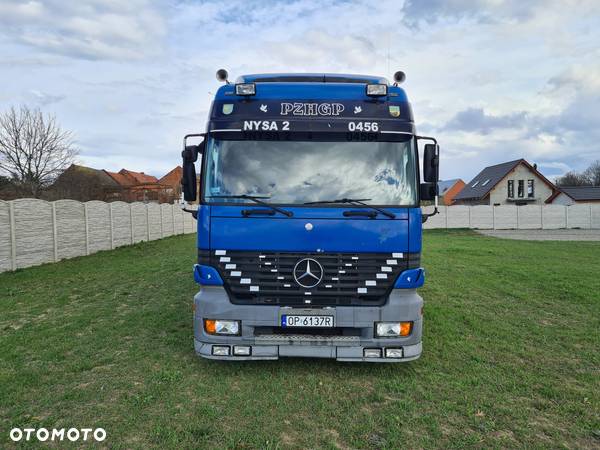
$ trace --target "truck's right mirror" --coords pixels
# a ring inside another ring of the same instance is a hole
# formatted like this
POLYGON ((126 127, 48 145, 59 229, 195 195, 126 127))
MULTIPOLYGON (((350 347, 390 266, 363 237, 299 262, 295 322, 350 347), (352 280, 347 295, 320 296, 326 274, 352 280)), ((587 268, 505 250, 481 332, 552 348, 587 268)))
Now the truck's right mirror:
POLYGON ((203 154, 204 148, 204 141, 197 145, 186 145, 182 153, 183 165, 183 173, 181 181, 183 194, 185 202, 192 202, 196 200, 197 194, 197 187, 195 162, 197 161, 199 155, 203 154))
POLYGON ((423 178, 425 182, 430 183, 437 183, 439 179, 439 146, 436 144, 427 144, 424 146, 423 167, 423 178))

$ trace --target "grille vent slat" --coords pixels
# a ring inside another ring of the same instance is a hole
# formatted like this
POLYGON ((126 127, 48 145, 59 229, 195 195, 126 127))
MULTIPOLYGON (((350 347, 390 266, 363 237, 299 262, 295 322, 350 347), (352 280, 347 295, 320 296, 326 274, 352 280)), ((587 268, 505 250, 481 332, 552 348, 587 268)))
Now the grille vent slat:
POLYGON ((308 306, 363 305, 375 306, 383 304, 389 294, 398 275, 407 268, 420 267, 420 253, 301 253, 219 250, 215 251, 199 250, 198 260, 200 264, 213 266, 219 271, 232 302, 239 304, 267 304, 308 306), (294 267, 303 258, 310 258, 319 262, 323 269, 323 280, 315 287, 305 288, 296 283, 293 274, 294 267), (386 274, 388 278, 382 278, 380 274, 386 274), (251 292, 250 286, 254 287, 251 292))

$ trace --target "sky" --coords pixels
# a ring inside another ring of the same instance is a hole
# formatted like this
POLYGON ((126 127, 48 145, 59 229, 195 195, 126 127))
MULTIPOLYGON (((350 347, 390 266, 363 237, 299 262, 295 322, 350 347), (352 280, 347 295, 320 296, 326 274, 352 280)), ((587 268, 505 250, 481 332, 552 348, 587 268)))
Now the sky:
POLYGON ((179 163, 182 138, 185 133, 203 132, 211 99, 219 85, 214 71, 226 67, 232 79, 243 73, 286 72, 334 72, 371 74, 391 77, 397 69, 406 72, 405 88, 410 99, 419 133, 436 136, 441 144, 441 177, 471 179, 485 166, 523 157, 552 179, 570 170, 581 171, 600 156, 600 8, 597 1, 511 0, 328 1, 316 0, 259 1, 141 0, 0 0, 0 111, 24 104, 55 115, 62 127, 74 132, 81 164, 111 170, 126 168, 161 176, 179 163))

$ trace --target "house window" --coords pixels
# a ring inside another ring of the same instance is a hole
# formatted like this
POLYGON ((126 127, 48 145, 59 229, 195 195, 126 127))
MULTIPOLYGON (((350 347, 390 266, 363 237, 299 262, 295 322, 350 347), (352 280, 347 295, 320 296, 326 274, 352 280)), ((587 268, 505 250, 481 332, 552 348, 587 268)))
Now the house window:
POLYGON ((510 198, 514 198, 514 180, 508 180, 508 197, 510 198))
POLYGON ((479 181, 477 181, 470 187, 475 188, 479 183, 479 181))
POLYGON ((482 184, 482 187, 487 185, 491 180, 490 179, 486 179, 482 184))
POLYGON ((523 198, 524 196, 524 180, 518 180, 518 196, 519 198, 523 198))
POLYGON ((527 190, 527 194, 528 198, 534 198, 534 180, 530 179, 529 181, 528 179, 527 190))

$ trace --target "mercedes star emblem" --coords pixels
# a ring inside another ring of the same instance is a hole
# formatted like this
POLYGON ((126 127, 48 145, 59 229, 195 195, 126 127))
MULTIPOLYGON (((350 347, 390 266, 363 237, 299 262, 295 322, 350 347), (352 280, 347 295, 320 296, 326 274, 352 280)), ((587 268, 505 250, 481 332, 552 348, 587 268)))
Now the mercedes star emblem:
POLYGON ((320 283, 323 277, 323 268, 319 262, 311 258, 304 258, 296 263, 293 272, 295 281, 301 286, 305 288, 310 288, 314 287, 320 283))

